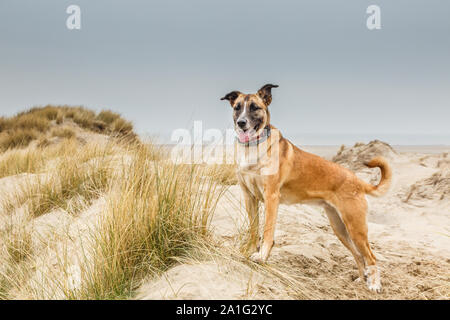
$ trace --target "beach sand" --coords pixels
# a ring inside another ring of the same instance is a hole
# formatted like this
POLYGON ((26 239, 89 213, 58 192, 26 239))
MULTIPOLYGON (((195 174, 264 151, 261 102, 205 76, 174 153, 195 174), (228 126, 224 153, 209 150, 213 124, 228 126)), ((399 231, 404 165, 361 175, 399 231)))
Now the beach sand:
POLYGON ((141 299, 364 299, 450 299, 450 164, 449 147, 441 146, 430 147, 410 146, 392 148, 387 144, 377 141, 370 144, 360 144, 341 150, 336 146, 307 146, 303 149, 339 163, 354 170, 360 178, 375 184, 379 178, 378 169, 366 169, 361 164, 364 159, 377 155, 384 155, 393 167, 394 181, 388 194, 380 198, 367 197, 369 202, 368 222, 370 243, 377 258, 382 277, 383 292, 379 294, 369 292, 364 284, 353 281, 358 277, 356 265, 351 255, 334 235, 322 208, 308 205, 280 205, 275 237, 275 246, 266 266, 258 266, 241 257, 238 251, 247 233, 247 219, 239 186, 232 185, 221 200, 211 224, 219 252, 205 261, 199 260, 186 261, 163 274, 160 278, 150 280, 141 287, 137 296, 141 299))
MULTIPOLYGON (((137 299, 450 299, 450 164, 449 147, 392 147, 378 140, 367 144, 360 143, 352 147, 328 146, 299 146, 304 150, 312 152, 334 161, 355 171, 360 178, 371 183, 377 183, 379 176, 378 169, 369 169, 362 166, 363 161, 377 155, 384 155, 393 167, 394 177, 391 189, 383 198, 368 197, 369 205, 368 219, 369 239, 381 271, 383 290, 380 294, 369 292, 364 284, 353 281, 358 277, 356 265, 350 253, 339 241, 333 233, 323 209, 317 206, 305 205, 280 205, 275 235, 275 245, 267 264, 260 265, 249 261, 241 251, 248 233, 247 218, 240 186, 230 185, 220 200, 210 223, 211 231, 211 242, 195 256, 178 260, 176 265, 158 276, 144 280, 133 297, 137 299)), ((57 210, 35 219, 33 236, 45 239, 48 244, 36 251, 35 273, 33 277, 42 284, 46 274, 56 274, 51 264, 62 257, 61 252, 66 252, 67 265, 79 268, 82 253, 80 241, 94 229, 105 204, 105 198, 101 197, 88 208, 75 217, 57 210), (68 235, 77 241, 67 241, 68 235)), ((12 191, 24 179, 33 178, 33 174, 21 174, 0 179, 0 190, 2 195, 12 191)), ((0 232, 11 222, 9 216, 1 216, 0 232)), ((31 298, 17 293, 16 298, 31 298)), ((19 209, 15 216, 21 218, 19 209)), ((264 213, 260 209, 261 221, 264 213)))

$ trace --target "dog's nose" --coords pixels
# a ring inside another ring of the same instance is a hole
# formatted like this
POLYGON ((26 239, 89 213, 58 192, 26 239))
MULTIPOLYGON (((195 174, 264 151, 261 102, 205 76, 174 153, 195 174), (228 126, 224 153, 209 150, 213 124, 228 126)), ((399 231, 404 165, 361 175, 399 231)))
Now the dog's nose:
POLYGON ((237 123, 240 128, 244 128, 246 126, 247 122, 245 119, 240 119, 242 120, 238 120, 237 123))

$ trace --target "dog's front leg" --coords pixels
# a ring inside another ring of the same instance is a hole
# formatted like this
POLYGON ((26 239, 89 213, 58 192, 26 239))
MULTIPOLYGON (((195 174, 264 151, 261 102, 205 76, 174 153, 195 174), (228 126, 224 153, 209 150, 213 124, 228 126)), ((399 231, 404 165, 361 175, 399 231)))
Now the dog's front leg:
POLYGON ((280 199, 280 192, 278 187, 274 186, 270 187, 270 186, 265 188, 264 194, 265 214, 265 221, 263 239, 263 243, 262 247, 260 251, 260 258, 262 262, 266 262, 269 256, 274 243, 274 235, 279 203, 280 199))
POLYGON ((249 222, 249 229, 250 237, 248 245, 248 249, 247 251, 249 255, 253 254, 259 250, 259 223, 258 204, 258 200, 252 195, 247 192, 244 192, 246 210, 248 214, 249 222))

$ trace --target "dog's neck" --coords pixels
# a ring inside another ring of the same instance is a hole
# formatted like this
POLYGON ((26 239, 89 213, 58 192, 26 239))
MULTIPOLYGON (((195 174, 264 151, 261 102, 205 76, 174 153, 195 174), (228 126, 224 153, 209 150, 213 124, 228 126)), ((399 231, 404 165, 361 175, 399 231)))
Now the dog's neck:
POLYGON ((279 159, 279 143, 282 138, 279 130, 272 126, 269 126, 269 130, 265 130, 268 133, 264 139, 257 139, 258 143, 250 146, 248 143, 240 143, 236 139, 235 150, 236 162, 238 165, 238 170, 242 173, 260 175, 272 174, 274 171, 272 167, 278 167, 279 159))
POLYGON ((270 137, 271 133, 271 129, 270 125, 268 125, 264 127, 261 134, 257 135, 255 138, 250 140, 246 142, 241 142, 239 139, 239 137, 236 137, 236 140, 238 144, 245 146, 256 146, 262 143, 268 139, 270 137))

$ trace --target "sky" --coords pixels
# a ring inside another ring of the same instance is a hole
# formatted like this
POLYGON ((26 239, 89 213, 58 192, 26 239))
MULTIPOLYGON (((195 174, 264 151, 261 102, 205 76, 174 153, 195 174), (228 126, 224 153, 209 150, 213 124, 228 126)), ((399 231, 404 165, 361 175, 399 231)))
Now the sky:
POLYGON ((132 120, 139 134, 156 136, 167 142, 175 129, 192 127, 194 121, 202 121, 203 127, 224 130, 233 126, 230 105, 219 99, 231 90, 254 93, 265 83, 279 84, 279 88, 273 90, 273 101, 270 107, 272 124, 280 128, 285 137, 302 144, 341 144, 378 138, 393 144, 450 144, 450 2, 442 0, 310 0, 306 1, 230 0, 153 0, 149 1, 83 0, 0 0, 0 114, 9 116, 30 107, 51 104, 82 105, 96 110, 111 109, 132 120), (377 4, 381 10, 381 30, 369 30, 366 25, 368 5, 377 4), (81 10, 81 30, 69 30, 66 26, 68 5, 78 5, 81 10))

